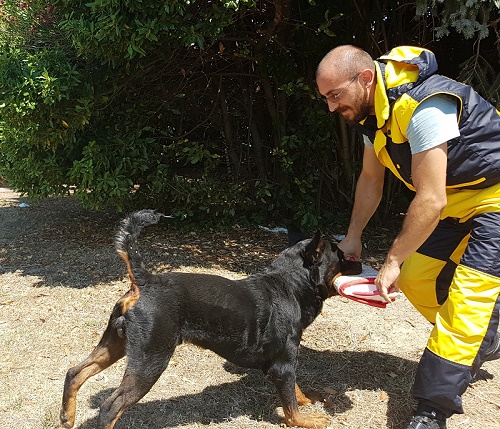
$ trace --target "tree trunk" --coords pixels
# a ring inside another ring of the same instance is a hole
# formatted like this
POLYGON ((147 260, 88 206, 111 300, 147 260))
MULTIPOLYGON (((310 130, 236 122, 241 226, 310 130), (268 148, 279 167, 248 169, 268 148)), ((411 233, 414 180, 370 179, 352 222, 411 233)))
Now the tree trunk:
POLYGON ((228 157, 228 168, 233 175, 234 179, 239 177, 241 168, 240 159, 235 148, 230 116, 228 111, 227 104, 226 94, 222 79, 221 78, 219 89, 219 98, 220 110, 223 124, 223 130, 226 146, 226 153, 228 157))

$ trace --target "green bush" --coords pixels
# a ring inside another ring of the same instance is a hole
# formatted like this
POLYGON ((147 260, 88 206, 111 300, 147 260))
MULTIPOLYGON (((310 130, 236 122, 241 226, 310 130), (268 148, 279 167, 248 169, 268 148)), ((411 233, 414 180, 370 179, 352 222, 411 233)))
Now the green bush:
MULTIPOLYGON (((277 3, 251 0, 187 1, 79 0, 29 1, 0 0, 0 177, 5 177, 9 185, 35 199, 72 192, 86 206, 97 210, 108 206, 120 211, 138 207, 156 207, 188 221, 213 225, 235 222, 279 223, 291 220, 310 228, 348 217, 361 158, 361 144, 319 101, 314 82, 315 68, 324 53, 337 44, 360 40, 377 55, 382 47, 372 46, 370 40, 384 40, 386 36, 399 41, 403 35, 391 24, 414 18, 414 10, 388 6, 383 19, 374 15, 367 1, 361 14, 348 3, 287 0, 277 3)), ((384 207, 400 212, 400 203, 392 186, 384 207)), ((415 29, 409 25, 405 38, 416 41, 415 29)), ((485 82, 491 82, 490 71, 485 82)))
POLYGON ((91 102, 83 97, 89 93, 76 67, 69 63, 63 52, 55 50, 41 49, 34 52, 18 48, 5 48, 0 54, 0 138, 1 174, 8 178, 10 184, 34 197, 45 197, 52 194, 59 194, 67 191, 67 172, 78 146, 77 133, 85 127, 91 115, 91 102))

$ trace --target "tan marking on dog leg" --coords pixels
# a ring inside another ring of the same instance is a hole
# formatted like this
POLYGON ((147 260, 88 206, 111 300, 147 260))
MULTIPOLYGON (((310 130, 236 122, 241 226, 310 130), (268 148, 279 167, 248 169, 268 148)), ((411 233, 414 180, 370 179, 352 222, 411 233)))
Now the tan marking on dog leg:
POLYGON ((327 416, 318 414, 309 414, 301 413, 297 410, 290 408, 288 409, 284 407, 285 421, 286 425, 291 427, 295 426, 299 427, 319 429, 323 429, 327 428, 330 424, 330 420, 327 416))
POLYGON ((312 403, 315 403, 319 401, 324 401, 325 397, 325 395, 319 392, 311 390, 310 391, 302 392, 298 385, 296 383, 295 388, 298 405, 302 406, 304 405, 308 405, 312 403))
POLYGON ((283 396, 281 399, 283 409, 285 417, 285 424, 288 426, 295 426, 307 428, 311 428, 324 429, 330 424, 330 420, 327 416, 318 414, 311 414, 301 413, 298 408, 297 404, 302 405, 308 405, 313 401, 304 394, 296 383, 295 385, 295 392, 296 400, 289 404, 285 403, 283 396))
POLYGON ((312 403, 312 402, 301 390, 297 384, 295 384, 295 391, 297 399, 298 405, 301 406, 308 405, 312 403))
POLYGON ((64 387, 62 404, 60 414, 60 420, 63 427, 68 428, 72 428, 75 422, 76 406, 76 400, 77 394, 82 385, 91 377, 99 373, 113 364, 125 355, 125 340, 118 337, 113 328, 108 323, 108 327, 96 348, 91 353, 86 359, 76 366, 67 371, 64 387))

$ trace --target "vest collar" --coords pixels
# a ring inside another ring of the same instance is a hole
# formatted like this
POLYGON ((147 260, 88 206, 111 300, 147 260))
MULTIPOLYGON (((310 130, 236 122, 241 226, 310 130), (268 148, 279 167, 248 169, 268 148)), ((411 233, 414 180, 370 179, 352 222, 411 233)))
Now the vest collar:
POLYGON ((374 103, 375 115, 377 119, 377 128, 380 129, 384 126, 390 115, 391 107, 387 96, 387 92, 385 78, 384 73, 385 65, 375 61, 375 65, 377 81, 374 99, 374 103))
MULTIPOLYGON (((384 75, 385 64, 374 61, 376 74, 376 83, 374 99, 374 106, 376 121, 376 129, 380 129, 384 126, 390 115, 390 105, 387 93, 384 75)), ((367 118, 360 122, 363 125, 370 125, 367 123, 365 123, 367 118)))

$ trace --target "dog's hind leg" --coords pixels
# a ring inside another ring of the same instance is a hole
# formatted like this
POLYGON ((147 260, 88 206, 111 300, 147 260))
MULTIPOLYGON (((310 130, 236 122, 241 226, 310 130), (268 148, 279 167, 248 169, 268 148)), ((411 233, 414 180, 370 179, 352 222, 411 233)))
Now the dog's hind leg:
POLYGON ((120 385, 102 405, 100 411, 98 428, 109 429, 113 429, 117 421, 126 410, 135 404, 146 395, 167 367, 170 358, 174 349, 168 349, 171 351, 155 351, 154 356, 150 355, 145 359, 144 358, 137 360, 132 356, 128 356, 129 362, 123 378, 120 385))
POLYGON ((72 428, 75 422, 76 404, 76 397, 79 390, 84 383, 90 378, 113 364, 125 355, 125 346, 126 340, 120 337, 116 329, 110 322, 99 343, 87 358, 75 367, 70 368, 67 372, 64 387, 62 405, 60 413, 60 420, 63 427, 68 428, 72 428))
POLYGON ((144 379, 142 376, 127 370, 120 385, 102 405, 100 409, 98 429, 113 429, 117 421, 126 410, 135 404, 146 395, 158 379, 161 373, 153 379, 144 379))

